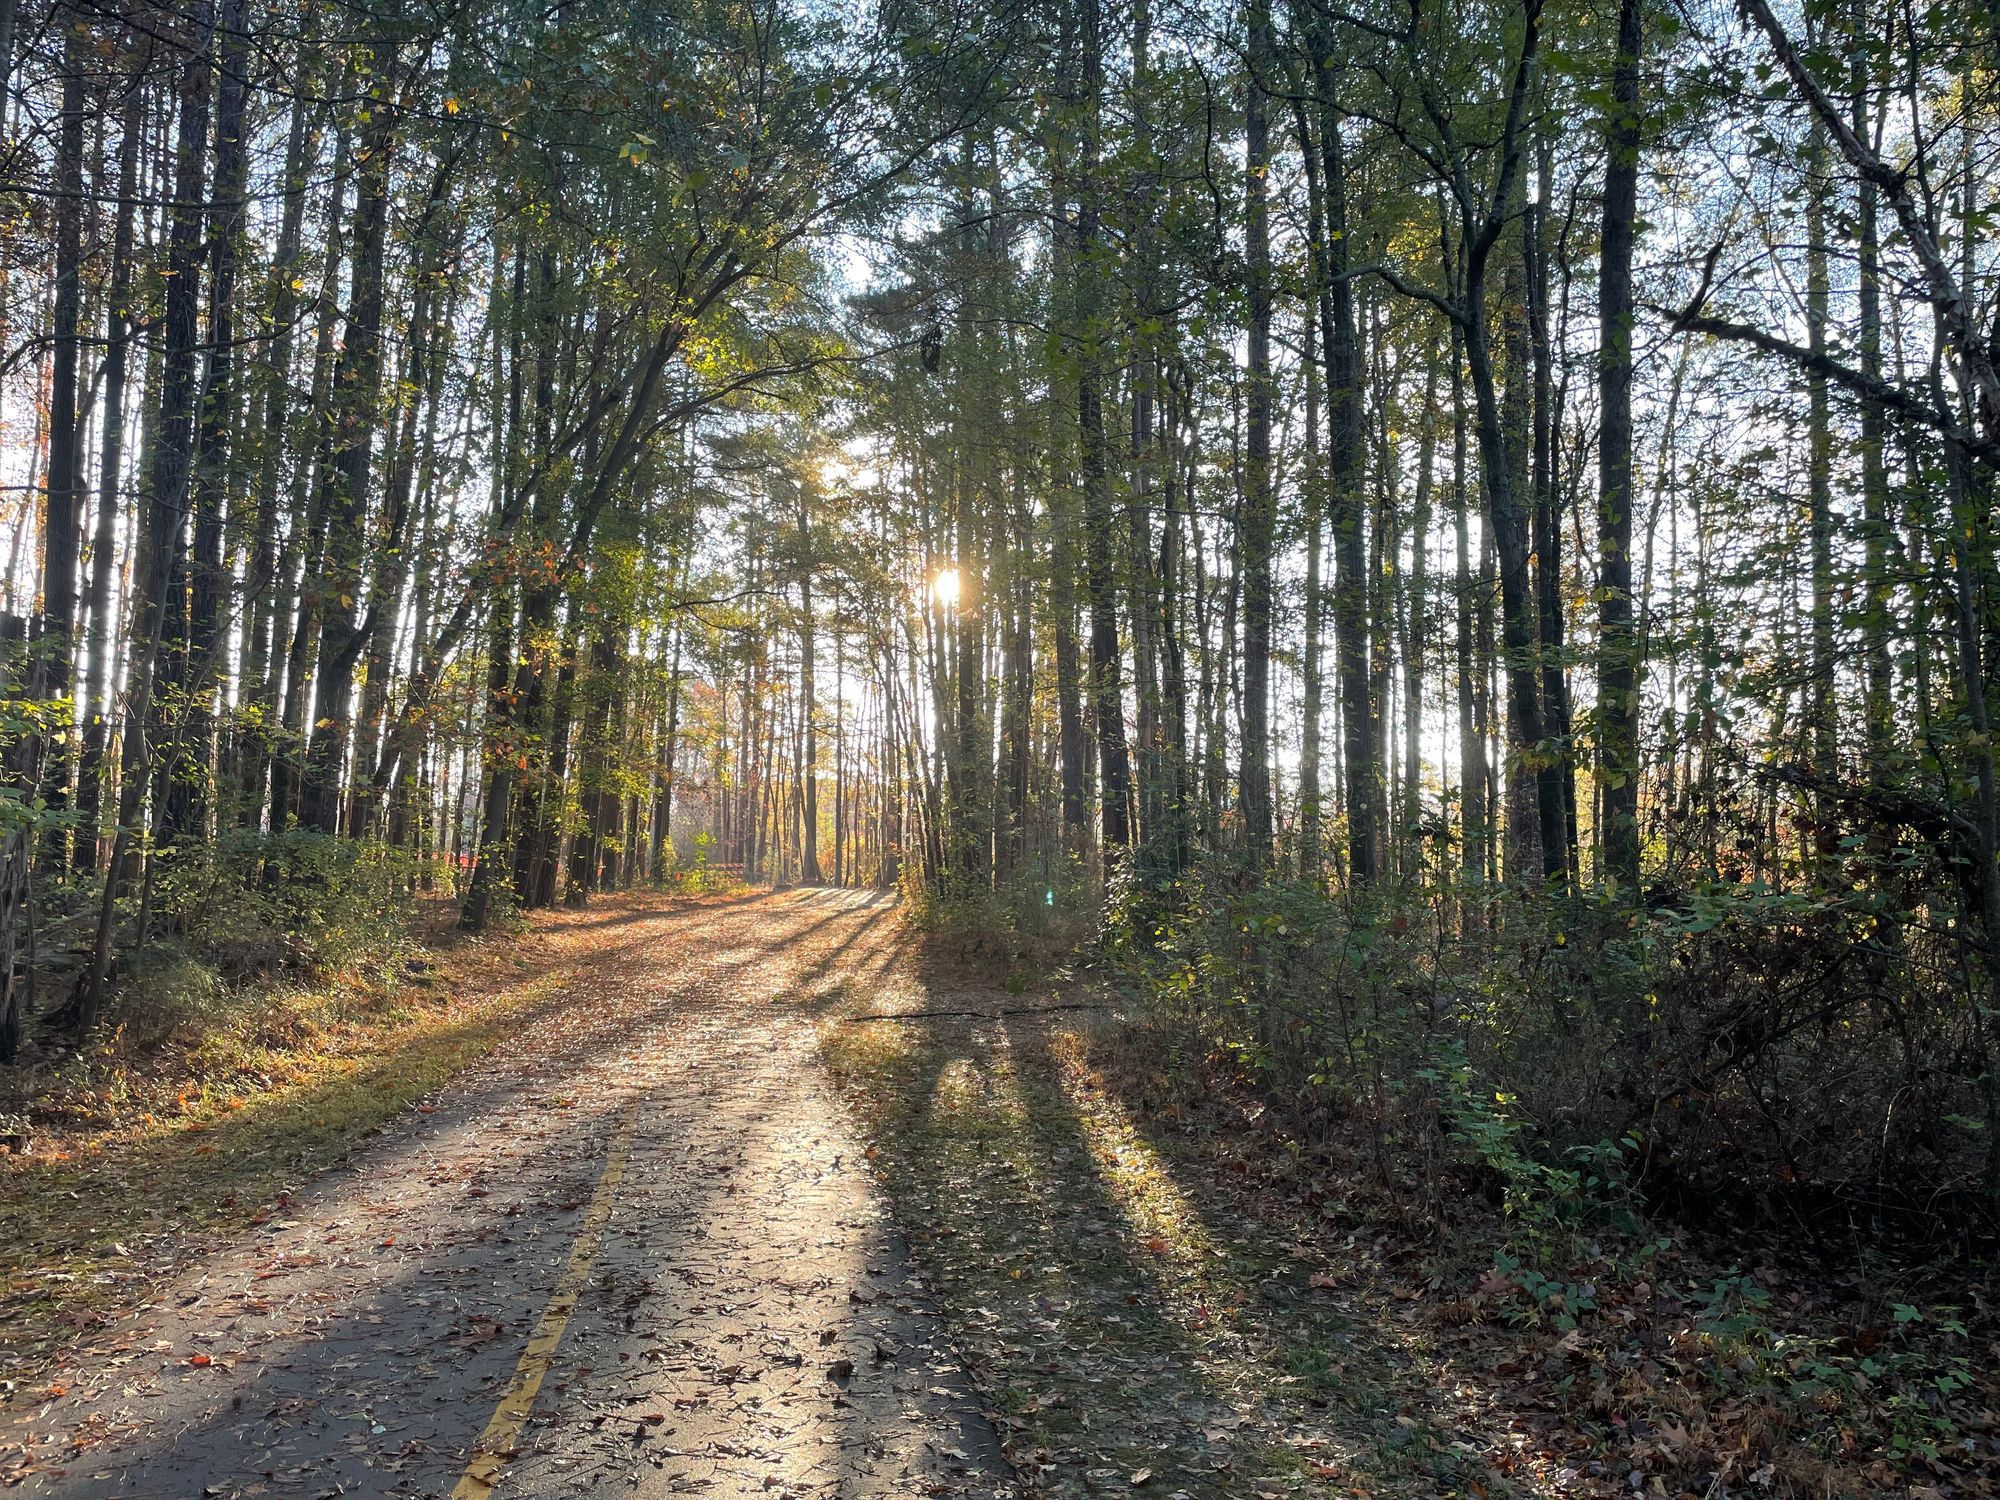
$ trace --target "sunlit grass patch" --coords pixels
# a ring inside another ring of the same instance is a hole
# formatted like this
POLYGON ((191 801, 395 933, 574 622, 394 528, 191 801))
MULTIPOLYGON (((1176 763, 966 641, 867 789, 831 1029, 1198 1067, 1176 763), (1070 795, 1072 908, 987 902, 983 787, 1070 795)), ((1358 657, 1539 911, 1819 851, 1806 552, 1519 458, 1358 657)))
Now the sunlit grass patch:
POLYGON ((936 1118, 935 1127, 961 1138, 964 1143, 990 1143, 1004 1150, 1010 1142, 1018 1146, 1027 1120, 1026 1107, 1003 1065, 985 1065, 963 1056, 950 1059, 938 1072, 927 1102, 928 1112, 936 1118))
POLYGON ((844 1023, 836 1016, 821 1024, 819 1035, 820 1054, 832 1069, 861 1083, 907 1063, 914 1049, 912 1040, 904 1026, 892 1021, 844 1023))
POLYGON ((1187 1269, 1198 1269, 1222 1254, 1194 1204, 1172 1176, 1159 1152, 1138 1132, 1125 1105, 1101 1086, 1088 1067, 1086 1042, 1074 1028, 1063 1027, 1051 1034, 1050 1055, 1057 1065, 1056 1082, 1082 1128, 1084 1140, 1095 1165, 1137 1239, 1153 1255, 1187 1269))

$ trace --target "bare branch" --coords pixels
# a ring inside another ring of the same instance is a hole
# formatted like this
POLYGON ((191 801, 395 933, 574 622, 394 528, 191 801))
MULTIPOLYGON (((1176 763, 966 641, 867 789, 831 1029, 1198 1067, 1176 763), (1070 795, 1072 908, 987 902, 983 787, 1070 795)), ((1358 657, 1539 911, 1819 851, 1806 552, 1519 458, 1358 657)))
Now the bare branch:
POLYGON ((1865 374, 1829 356, 1747 324, 1703 314, 1695 304, 1677 313, 1650 304, 1648 310, 1665 317, 1676 331, 1694 332, 1751 346, 1839 384, 1854 393, 1927 428, 1995 471, 2000 471, 2000 445, 1966 429, 1945 412, 1901 388, 1865 374))
POLYGON ((1960 374, 1973 392, 1982 424, 1991 433, 2000 433, 2000 373, 1996 373, 1991 347, 1978 335, 1973 313, 1951 267, 1909 191, 1907 175, 1890 167, 1873 148, 1861 140, 1807 67, 1766 0, 1740 0, 1744 11, 1762 30, 1793 87, 1834 140, 1853 168, 1885 195, 1923 269, 1931 303, 1956 353, 1960 374))

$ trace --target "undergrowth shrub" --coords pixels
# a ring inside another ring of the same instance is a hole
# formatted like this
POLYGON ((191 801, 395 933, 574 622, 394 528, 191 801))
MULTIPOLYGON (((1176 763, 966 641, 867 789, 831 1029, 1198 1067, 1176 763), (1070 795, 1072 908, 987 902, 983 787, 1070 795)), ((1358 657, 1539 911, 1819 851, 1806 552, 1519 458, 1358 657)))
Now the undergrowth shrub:
POLYGON ((155 900, 164 925, 183 951, 230 980, 273 974, 309 974, 387 959, 409 944, 422 863, 414 854, 381 842, 339 839, 319 833, 293 830, 277 836, 235 830, 185 856, 173 848, 160 853, 155 900))
POLYGON ((1463 1295, 1438 1315, 1539 1331, 1518 1363, 1572 1419, 1644 1435, 1632 1452, 1699 1495, 1744 1482, 1775 1495, 1880 1493, 1881 1458, 1938 1472, 1992 1458, 1990 1372, 1976 1356, 1991 1322, 1976 1286, 1993 1227, 1988 990, 1946 911, 1886 907, 1878 891, 1776 891, 1754 880, 1719 880, 1676 891, 1640 910, 1580 897, 1434 884, 1339 897, 1299 880, 1257 881, 1225 868, 1190 875, 1164 900, 1142 893, 1114 909, 1106 946, 1148 1002, 1153 1030, 1185 1040, 1283 1119, 1296 1143, 1380 1183, 1379 1205, 1407 1232, 1432 1234, 1463 1295), (1973 1252, 1949 1271, 1938 1253, 1954 1243, 1973 1252), (1907 1236, 1901 1259, 1881 1253, 1890 1234, 1907 1236), (1482 1195, 1498 1218, 1465 1210, 1482 1195))
POLYGON ((992 883, 982 876, 951 869, 927 874, 913 866, 906 867, 899 885, 909 918, 922 930, 948 941, 976 944, 995 939, 1027 939, 1039 945, 1074 946, 1093 935, 1098 917, 1089 870, 1079 859, 1067 855, 1060 860, 992 883))
POLYGON ((705 830, 695 836, 684 856, 671 838, 665 841, 654 882, 658 888, 689 896, 726 895, 745 888, 745 883, 739 871, 713 863, 716 841, 713 834, 705 830))
MULTIPOLYGON (((418 900, 427 879, 438 875, 411 854, 382 844, 294 832, 278 837, 231 831, 212 843, 162 849, 154 864, 148 939, 122 951, 106 1024, 79 1044, 53 1049, 50 1068, 13 1077, 15 1105, 40 1120, 95 1127, 160 1108, 164 1096, 180 1111, 213 1097, 240 1100, 284 1074, 293 1056, 308 1054, 352 1023, 392 1023, 403 1018, 391 998, 424 975, 409 963, 422 940, 418 900), (160 1094, 168 1079, 180 1080, 180 1096, 160 1094)), ((70 912, 72 935, 88 936, 97 906, 89 888, 77 881, 70 912)), ((83 950, 70 948, 71 968, 47 967, 42 978, 56 993, 73 980, 83 950)), ((137 892, 120 904, 123 923, 136 922, 141 898, 137 892)))
POLYGON ((172 1038, 192 1039, 229 1022, 242 1003, 242 986, 229 984, 212 964, 204 962, 178 944, 165 944, 133 956, 119 994, 118 1023, 124 1034, 120 1040, 142 1050, 150 1050, 172 1038))
POLYGON ((1893 917, 1875 894, 1773 891, 1759 882, 1711 881, 1640 910, 1583 896, 1433 885, 1334 897, 1309 881, 1253 881, 1226 868, 1191 875, 1162 899, 1115 908, 1108 944, 1165 1019, 1200 1033, 1304 1130, 1357 1122, 1386 1174, 1430 1163, 1483 1178, 1517 1215, 1527 1201, 1571 1195, 1672 1207, 1690 1217, 1806 1221, 1814 1235, 1884 1230, 1931 1239, 1990 1235, 2000 1202, 1989 993, 1948 923, 1893 917))
POLYGON ((233 830, 209 845, 162 849, 155 862, 151 940, 125 953, 119 970, 113 1020, 120 1047, 147 1049, 173 1039, 185 1044, 238 1025, 269 996, 273 987, 308 982, 337 970, 379 970, 408 953, 416 943, 417 892, 427 871, 413 854, 376 842, 361 842, 296 831, 275 837, 233 830))

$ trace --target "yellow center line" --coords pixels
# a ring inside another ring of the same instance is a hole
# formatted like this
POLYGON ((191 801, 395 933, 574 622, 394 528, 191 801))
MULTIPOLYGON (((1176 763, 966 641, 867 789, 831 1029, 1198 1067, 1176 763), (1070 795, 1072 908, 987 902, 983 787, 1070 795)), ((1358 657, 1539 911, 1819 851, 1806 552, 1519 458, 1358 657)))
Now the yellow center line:
POLYGON ((636 1098, 624 1108, 614 1126, 605 1165, 576 1234, 570 1255, 495 1411, 475 1444, 471 1459, 450 1500, 484 1500, 499 1482, 501 1471, 513 1453, 591 1269, 625 1171, 639 1102, 636 1098))

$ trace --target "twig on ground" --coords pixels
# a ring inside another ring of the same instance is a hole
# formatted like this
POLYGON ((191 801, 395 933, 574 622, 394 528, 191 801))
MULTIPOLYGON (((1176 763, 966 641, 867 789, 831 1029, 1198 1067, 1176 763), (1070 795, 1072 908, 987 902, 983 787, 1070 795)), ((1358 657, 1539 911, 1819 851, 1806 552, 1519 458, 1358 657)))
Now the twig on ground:
POLYGON ((1004 1008, 996 1010, 966 1009, 928 1009, 903 1012, 875 1012, 839 1018, 846 1024, 882 1020, 912 1020, 960 1017, 991 1018, 1094 1009, 1110 1009, 1107 1002, 1074 1002, 1032 1007, 1004 1008))

